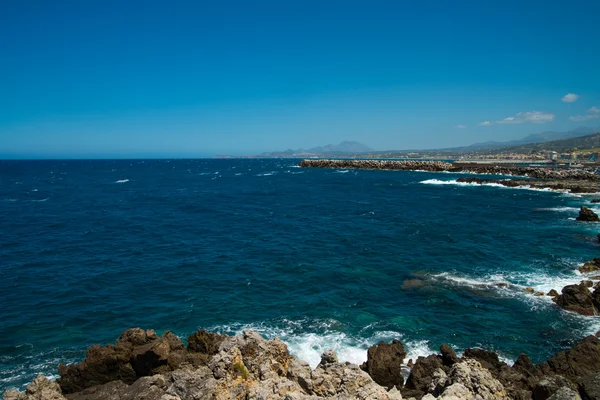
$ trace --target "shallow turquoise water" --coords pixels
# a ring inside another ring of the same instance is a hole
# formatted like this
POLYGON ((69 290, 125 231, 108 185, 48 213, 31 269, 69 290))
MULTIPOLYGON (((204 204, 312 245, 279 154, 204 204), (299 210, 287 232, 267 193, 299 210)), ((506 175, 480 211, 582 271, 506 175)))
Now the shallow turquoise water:
POLYGON ((296 354, 315 365, 322 350, 334 347, 342 359, 357 362, 364 360, 368 344, 397 337, 407 345, 411 357, 435 351, 445 341, 460 350, 473 345, 495 350, 508 361, 525 351, 537 362, 600 328, 600 321, 559 311, 549 299, 529 296, 523 290, 527 285, 545 291, 582 279, 574 273, 578 264, 597 255, 596 226, 574 221, 579 206, 588 203, 588 198, 539 191, 455 184, 458 175, 442 173, 308 169, 295 168, 295 160, 125 160, 116 161, 0 161, 0 390, 21 386, 39 372, 55 375, 58 361, 81 361, 89 344, 113 342, 124 329, 135 326, 172 331, 183 337, 201 327, 231 333, 252 327, 268 337, 280 336, 296 354), (412 289, 402 285, 406 279, 419 279, 423 285, 412 289), (495 282, 511 282, 510 288, 497 288, 495 282))

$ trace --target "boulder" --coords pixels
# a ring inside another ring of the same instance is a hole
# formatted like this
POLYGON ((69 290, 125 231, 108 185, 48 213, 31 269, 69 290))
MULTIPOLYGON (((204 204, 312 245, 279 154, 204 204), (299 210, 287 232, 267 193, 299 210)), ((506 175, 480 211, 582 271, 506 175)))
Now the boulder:
POLYGON ((535 293, 535 292, 534 288, 530 287, 526 287, 525 290, 527 292, 531 294, 535 293))
POLYGON ((533 400, 545 400, 557 392, 562 388, 566 387, 576 391, 577 386, 572 383, 564 377, 560 375, 555 375, 542 378, 536 386, 533 391, 533 400))
POLYGON ((9 390, 4 393, 3 400, 65 400, 60 387, 57 383, 48 380, 45 376, 40 374, 27 386, 25 392, 19 392, 15 390, 9 390))
POLYGON ((582 206, 579 213, 578 217, 576 218, 578 221, 593 222, 600 222, 600 219, 597 214, 595 214, 592 210, 585 206, 582 206))
POLYGON ((588 287, 583 283, 577 285, 571 285, 565 286, 562 290, 562 294, 557 297, 556 304, 566 310, 589 316, 597 314, 594 304, 592 295, 588 287))
POLYGON ((554 297, 559 296, 559 294, 555 289, 551 289, 547 294, 547 296, 554 297))
POLYGON ((594 258, 593 260, 589 261, 588 261, 582 266, 577 269, 582 273, 587 273, 600 270, 600 258, 594 258))
POLYGON ((460 361, 458 357, 454 351, 450 346, 446 344, 442 344, 440 347, 440 351, 442 359, 442 362, 444 366, 451 367, 456 363, 460 361))
POLYGON ((401 391, 404 397, 413 397, 421 398, 426 393, 427 393, 432 383, 434 375, 438 369, 443 369, 442 358, 434 354, 427 357, 418 357, 413 367, 404 387, 401 391))
POLYGON ((589 202, 594 203, 600 203, 600 199, 591 199, 591 201, 589 202))
POLYGON ((61 364, 58 369, 61 377, 56 380, 64 393, 71 393, 80 391, 91 386, 100 385, 113 381, 120 380, 127 384, 131 384, 141 377, 177 369, 185 359, 185 347, 177 336, 167 331, 159 338, 153 330, 145 331, 139 328, 131 328, 122 333, 115 344, 106 346, 94 345, 87 350, 85 360, 78 364, 69 365, 61 364))
POLYGON ((580 392, 585 399, 594 400, 600 400, 600 372, 595 374, 591 374, 581 380, 579 387, 580 388, 580 392))
POLYGON ((481 349, 477 349, 467 348, 463 354, 463 358, 475 359, 485 368, 489 370, 497 370, 501 367, 507 365, 499 360, 498 356, 495 352, 481 349))
POLYGON ((588 336, 580 341, 572 348, 558 353, 554 356, 546 361, 537 365, 537 367, 543 375, 560 375, 574 382, 583 377, 600 372, 600 339, 595 336, 588 336))
POLYGON ((567 387, 562 387, 564 388, 561 388, 551 396, 547 399, 550 400, 581 400, 579 393, 572 389, 567 387))
POLYGON ((466 359, 459 363, 454 364, 448 375, 445 385, 438 399, 446 400, 473 399, 505 400, 509 399, 502 384, 496 379, 492 375, 489 370, 481 366, 479 362, 473 359, 466 359))
POLYGON ((395 386, 402 386, 404 382, 401 367, 406 356, 406 352, 403 346, 399 340, 395 339, 389 344, 382 341, 379 344, 371 346, 368 350, 367 355, 367 361, 360 367, 367 372, 375 382, 389 389, 395 386))

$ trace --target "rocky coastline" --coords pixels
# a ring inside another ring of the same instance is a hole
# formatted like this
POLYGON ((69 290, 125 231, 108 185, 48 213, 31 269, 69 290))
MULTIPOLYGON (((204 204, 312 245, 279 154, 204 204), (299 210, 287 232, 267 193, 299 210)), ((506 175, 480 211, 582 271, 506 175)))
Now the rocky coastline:
POLYGON ((551 400, 574 399, 600 399, 600 339, 594 335, 583 338, 571 348, 535 365, 526 354, 521 354, 512 367, 501 361, 495 352, 470 347, 460 357, 447 344, 442 344, 439 353, 406 362, 406 351, 399 340, 375 344, 368 349, 366 362, 360 366, 346 362, 339 362, 335 353, 330 350, 323 353, 320 364, 313 370, 307 363, 290 354, 286 345, 280 339, 266 340, 254 331, 246 331, 234 337, 200 330, 187 337, 187 347, 179 337, 168 331, 159 337, 154 331, 132 328, 122 333, 114 345, 94 345, 87 350, 86 357, 80 364, 59 366, 60 377, 54 383, 41 374, 29 384, 24 392, 9 390, 4 393, 4 400, 99 400, 104 399, 193 400, 204 399, 309 400, 332 399, 389 400, 412 399, 419 400, 518 399, 551 400), (402 369, 408 364, 412 364, 411 372, 405 382, 402 369))

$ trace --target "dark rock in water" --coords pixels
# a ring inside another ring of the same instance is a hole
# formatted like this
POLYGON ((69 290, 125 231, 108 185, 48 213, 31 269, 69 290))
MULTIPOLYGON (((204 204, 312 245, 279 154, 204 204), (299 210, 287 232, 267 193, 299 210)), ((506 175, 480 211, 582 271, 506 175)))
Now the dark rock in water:
POLYGON ((562 289, 562 294, 557 297, 556 304, 566 310, 589 316, 598 314, 596 309, 595 309, 592 295, 586 285, 582 283, 578 285, 568 285, 562 289))
POLYGON ((443 367, 443 365, 440 357, 436 355, 431 355, 427 357, 419 357, 415 363, 407 380, 405 385, 402 389, 402 396, 406 398, 413 397, 421 398, 424 394, 428 392, 433 380, 434 373, 443 367))
POLYGON ((440 351, 443 365, 450 367, 454 365, 456 363, 460 361, 458 357, 454 351, 450 346, 446 344, 442 344, 440 347, 440 351))
POLYGON ((497 282, 499 283, 494 283, 495 286, 502 288, 508 287, 508 283, 504 282, 497 282))
POLYGON ((64 393, 73 393, 95 385, 99 385, 120 379, 127 384, 132 384, 137 378, 176 369, 185 358, 185 349, 181 340, 168 331, 159 339, 153 330, 145 331, 139 328, 132 328, 123 332, 115 344, 106 346, 95 345, 90 347, 86 353, 86 359, 80 363, 67 366, 63 363, 59 367, 60 378, 56 380, 64 393))
POLYGON ((535 293, 535 292, 534 288, 530 287, 526 287, 528 288, 525 288, 525 291, 532 294, 535 293))
POLYGON ((399 340, 395 339, 389 344, 382 341, 377 345, 374 345, 369 348, 367 354, 367 361, 360 367, 369 374, 374 381, 379 384, 390 389, 395 386, 402 386, 404 380, 401 369, 403 361, 406 356, 406 352, 403 346, 399 340))
POLYGON ((547 296, 553 297, 558 296, 559 296, 559 293, 554 289, 550 290, 547 294, 547 296))
POLYGON ((533 391, 533 400, 545 400, 559 391, 560 388, 566 387, 573 390, 577 390, 577 386, 568 380, 564 377, 560 375, 555 375, 553 376, 545 377, 540 380, 533 391))
POLYGON ((539 296, 537 297, 541 296, 544 296, 544 293, 542 292, 538 292, 540 291, 536 292, 535 291, 534 296, 539 296))
POLYGON ((496 370, 506 364, 500 361, 499 360, 498 356, 495 352, 481 349, 475 349, 469 348, 464 351, 463 358, 470 358, 479 361, 481 365, 485 368, 489 370, 496 370))
POLYGON ((600 219, 596 213, 595 213, 590 209, 588 207, 582 206, 580 210, 579 215, 576 219, 579 221, 592 222, 600 222, 600 219))
POLYGON ((407 279, 405 280, 404 280, 401 287, 403 290, 407 290, 411 289, 420 288, 424 286, 424 282, 422 280, 418 279, 407 279))
POLYGON ((593 260, 589 261, 588 261, 582 266, 577 269, 582 273, 587 273, 600 270, 600 258, 594 258, 593 260))
POLYGON ((594 203, 600 203, 600 199, 593 199, 589 202, 594 203))
POLYGON ((580 284, 585 286, 589 288, 593 287, 594 285, 593 281, 589 280, 582 280, 580 283, 580 284))
MULTIPOLYGON (((591 295, 593 304, 597 311, 600 310, 600 285, 596 285, 596 287, 594 291, 593 291, 591 295)), ((595 312, 597 313, 593 315, 598 315, 598 312, 595 312)))
POLYGON ((595 400, 600 400, 600 373, 595 374, 591 374, 585 378, 581 381, 579 387, 580 387, 580 391, 584 399, 595 400))
POLYGON ((537 368, 545 375, 552 375, 556 374, 561 375, 573 381, 591 374, 600 372, 600 338, 593 336, 588 336, 580 341, 571 349, 558 353, 554 356, 546 361, 537 365, 537 368))

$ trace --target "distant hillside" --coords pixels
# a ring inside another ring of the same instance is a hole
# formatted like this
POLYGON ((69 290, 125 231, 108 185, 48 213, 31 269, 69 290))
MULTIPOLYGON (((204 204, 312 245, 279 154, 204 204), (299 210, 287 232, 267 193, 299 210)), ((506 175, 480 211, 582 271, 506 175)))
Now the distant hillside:
POLYGON ((546 142, 525 144, 518 146, 507 147, 494 151, 494 153, 528 153, 534 151, 545 151, 570 152, 579 150, 600 148, 600 129, 596 129, 597 133, 590 135, 567 139, 550 141, 546 142))
POLYGON ((566 132, 548 131, 529 135, 521 139, 511 141, 503 142, 490 141, 481 143, 477 143, 472 145, 458 148, 446 149, 445 150, 460 150, 464 152, 487 150, 496 149, 519 146, 522 145, 567 139, 579 137, 595 133, 600 131, 600 128, 579 127, 577 128, 566 132))
POLYGON ((353 141, 344 141, 336 145, 328 144, 328 145, 316 147, 308 149, 290 149, 283 151, 269 152, 263 153, 259 156, 266 157, 296 157, 319 156, 346 155, 365 153, 372 152, 373 149, 363 144, 353 141))

